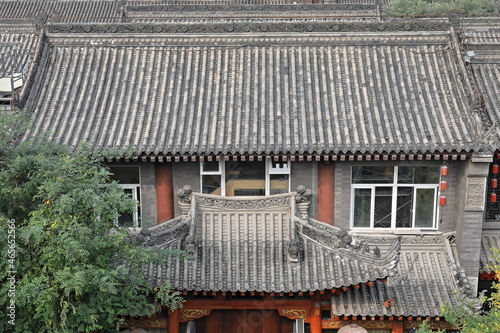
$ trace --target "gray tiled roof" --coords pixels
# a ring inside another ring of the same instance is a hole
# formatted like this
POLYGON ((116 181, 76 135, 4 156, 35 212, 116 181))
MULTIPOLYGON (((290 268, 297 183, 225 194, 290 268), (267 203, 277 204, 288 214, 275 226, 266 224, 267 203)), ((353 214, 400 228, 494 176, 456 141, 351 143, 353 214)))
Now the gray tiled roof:
POLYGON ((0 3, 0 21, 7 22, 18 22, 24 20, 31 21, 33 15, 41 11, 45 12, 53 19, 59 22, 110 22, 120 17, 117 7, 117 2, 114 0, 2 0, 0 3))
POLYGON ((168 280, 173 289, 191 291, 256 292, 299 292, 327 290, 365 283, 390 276, 397 260, 399 242, 394 238, 392 247, 378 255, 376 249, 365 242, 353 242, 347 233, 320 222, 301 220, 292 213, 296 193, 285 194, 253 199, 229 198, 197 194, 192 195, 191 213, 152 228, 143 230, 142 235, 148 245, 169 249, 189 249, 194 251, 194 260, 183 262, 173 259, 165 269, 152 264, 146 271, 150 279, 158 284, 168 280))
POLYGON ((331 298, 333 316, 388 316, 439 317, 441 312, 440 307, 446 303, 452 306, 458 305, 455 291, 475 293, 455 259, 453 247, 445 236, 406 236, 402 238, 400 258, 397 268, 398 274, 390 278, 386 284, 378 280, 373 286, 362 285, 357 289, 352 287, 345 292, 331 298))
MULTIPOLYGON (((484 18, 475 20, 466 21, 465 30, 463 36, 463 43, 466 50, 475 52, 475 57, 471 61, 470 67, 476 83, 483 100, 486 114, 493 125, 500 129, 500 122, 500 18, 484 18)), ((499 139, 497 138, 495 147, 498 148, 499 144, 499 139)), ((498 137, 500 137, 500 132, 497 128, 498 137)))
POLYGON ((483 230, 481 246, 480 261, 481 272, 492 273, 491 265, 496 265, 500 264, 498 258, 496 258, 491 250, 493 248, 500 249, 500 230, 483 230))
POLYGON ((259 34, 179 35, 96 35, 80 37, 76 35, 49 35, 43 65, 38 73, 39 81, 29 93, 26 107, 34 113, 34 123, 27 137, 49 132, 51 140, 73 145, 86 140, 97 149, 114 146, 130 147, 142 154, 273 154, 368 152, 406 152, 467 151, 473 148, 474 125, 469 120, 470 103, 467 98, 467 87, 460 78, 455 49, 447 32, 407 33, 374 33, 259 34))
POLYGON ((2 33, 0 33, 0 78, 4 77, 8 77, 14 73, 22 73, 26 71, 32 54, 36 50, 35 46, 38 41, 38 36, 31 32, 23 29, 15 29, 8 27, 0 26, 2 33))

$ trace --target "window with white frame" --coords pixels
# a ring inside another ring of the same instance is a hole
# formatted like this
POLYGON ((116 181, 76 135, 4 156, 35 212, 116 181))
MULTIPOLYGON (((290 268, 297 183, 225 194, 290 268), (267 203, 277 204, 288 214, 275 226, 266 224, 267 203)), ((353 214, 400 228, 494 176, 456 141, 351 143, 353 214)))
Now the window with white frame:
MULTIPOLYGON (((116 180, 120 186, 124 189, 124 192, 139 203, 140 203, 140 171, 138 166, 113 166, 109 168, 112 172, 111 179, 116 180)), ((132 228, 139 228, 140 205, 138 204, 137 208, 132 212, 121 212, 116 223, 117 227, 132 228)))
POLYGON ((436 228, 437 203, 439 180, 439 167, 429 166, 352 166, 351 186, 352 200, 351 224, 353 228, 436 228))
POLYGON ((226 196, 259 196, 284 193, 289 192, 290 184, 290 167, 289 162, 266 160, 268 161, 207 161, 201 162, 200 173, 201 171, 201 185, 202 193, 226 196))

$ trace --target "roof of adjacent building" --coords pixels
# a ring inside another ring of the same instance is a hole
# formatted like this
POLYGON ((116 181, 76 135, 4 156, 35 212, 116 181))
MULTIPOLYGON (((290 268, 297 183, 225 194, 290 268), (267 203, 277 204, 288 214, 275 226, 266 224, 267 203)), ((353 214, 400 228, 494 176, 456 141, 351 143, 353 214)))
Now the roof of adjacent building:
MULTIPOLYGON (((331 297, 332 311, 332 316, 390 316, 437 317, 441 316, 441 307, 446 304, 453 306, 458 306, 456 291, 460 291, 471 297, 475 297, 475 291, 459 266, 453 243, 446 235, 440 236, 412 236, 403 236, 401 243, 401 250, 397 267, 397 274, 389 278, 387 284, 377 280, 373 286, 363 285, 355 288, 351 287, 347 291, 331 297)), ((385 242, 382 237, 380 242, 385 242)))
POLYGON ((465 21, 463 37, 463 43, 466 50, 474 53, 473 59, 470 60, 470 68, 472 72, 479 91, 482 97, 482 103, 484 107, 485 117, 496 130, 495 148, 498 148, 500 135, 500 34, 500 18, 483 18, 473 20, 465 21))
POLYGON ((472 89, 463 75, 463 65, 449 31, 434 31, 440 24, 426 24, 423 28, 431 31, 400 32, 404 29, 418 30, 412 22, 332 24, 328 22, 248 23, 225 23, 86 25, 53 25, 49 27, 44 50, 34 84, 25 90, 25 107, 35 115, 27 137, 49 132, 51 140, 74 146, 85 140, 97 149, 112 147, 129 147, 141 154, 162 155, 246 154, 295 154, 378 153, 389 152, 404 153, 466 151, 476 148, 477 125, 470 120, 474 104, 472 89))
POLYGON ((152 264, 145 272, 153 282, 159 285, 166 280, 174 290, 196 291, 249 292, 301 292, 333 289, 365 283, 385 278, 392 274, 398 259, 399 241, 394 238, 391 246, 381 253, 374 247, 370 247, 367 242, 358 240, 348 233, 320 222, 297 217, 295 212, 296 200, 301 197, 295 192, 261 198, 244 199, 197 194, 190 195, 191 204, 186 203, 186 213, 176 219, 142 231, 141 238, 147 245, 172 250, 185 249, 193 252, 193 260, 174 259, 164 268, 152 264))
POLYGON ((5 22, 10 22, 16 24, 23 21, 31 22, 42 13, 44 19, 50 19, 59 22, 111 22, 115 21, 121 17, 119 1, 113 0, 2 0, 0 3, 0 21, 5 22))
POLYGON ((20 27, 15 28, 13 27, 0 25, 0 78, 8 77, 15 73, 22 73, 27 71, 33 54, 36 50, 37 45, 39 40, 38 35, 29 29, 20 27))
POLYGON ((219 1, 215 2, 210 0, 187 1, 165 0, 138 1, 130 0, 1 0, 0 5, 0 21, 17 23, 21 21, 32 22, 38 18, 52 22, 90 22, 94 23, 98 22, 109 23, 121 21, 134 22, 169 21, 182 20, 188 18, 195 20, 213 21, 222 20, 253 20, 257 18, 271 20, 277 18, 288 20, 293 18, 310 20, 339 19, 347 18, 361 20, 373 20, 379 17, 376 0, 358 0, 326 1, 322 4, 304 4, 288 1, 246 1, 242 3, 238 1, 219 1))

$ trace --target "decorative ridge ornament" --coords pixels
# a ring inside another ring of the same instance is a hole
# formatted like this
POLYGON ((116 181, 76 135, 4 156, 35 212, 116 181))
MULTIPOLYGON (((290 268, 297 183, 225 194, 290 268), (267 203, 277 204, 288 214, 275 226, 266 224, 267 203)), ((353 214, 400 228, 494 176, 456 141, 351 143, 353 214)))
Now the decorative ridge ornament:
POLYGON ((105 24, 95 23, 91 24, 77 23, 68 24, 60 23, 51 23, 46 25, 48 33, 60 33, 97 34, 108 33, 123 34, 146 33, 197 33, 209 33, 222 34, 267 32, 265 33, 282 32, 286 33, 297 32, 353 32, 360 31, 364 32, 403 31, 448 31, 450 27, 450 22, 434 21, 395 21, 381 22, 377 21, 363 22, 342 22, 330 20, 326 21, 305 21, 293 22, 285 21, 243 22, 231 21, 206 23, 187 19, 180 22, 140 23, 105 24))

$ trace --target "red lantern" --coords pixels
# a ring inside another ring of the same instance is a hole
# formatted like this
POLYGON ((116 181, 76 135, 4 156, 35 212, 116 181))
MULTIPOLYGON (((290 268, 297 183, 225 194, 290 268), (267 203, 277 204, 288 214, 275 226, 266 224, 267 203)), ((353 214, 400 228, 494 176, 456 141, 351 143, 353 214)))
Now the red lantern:
POLYGON ((497 164, 493 164, 492 167, 492 173, 494 174, 498 174, 499 170, 499 165, 497 164))
POLYGON ((440 206, 445 206, 446 204, 446 196, 440 196, 439 198, 439 202, 440 206))
POLYGON ((448 174, 448 167, 445 165, 444 164, 441 168, 441 176, 447 176, 448 174))
POLYGON ((492 179, 490 182, 490 187, 495 188, 497 188, 498 184, 498 183, 497 179, 492 179))
POLYGON ((440 184, 440 189, 441 191, 445 191, 447 188, 447 182, 445 181, 441 181, 440 184))
POLYGON ((492 193, 490 196, 490 201, 491 203, 495 203, 497 201, 497 197, 496 193, 492 193))

